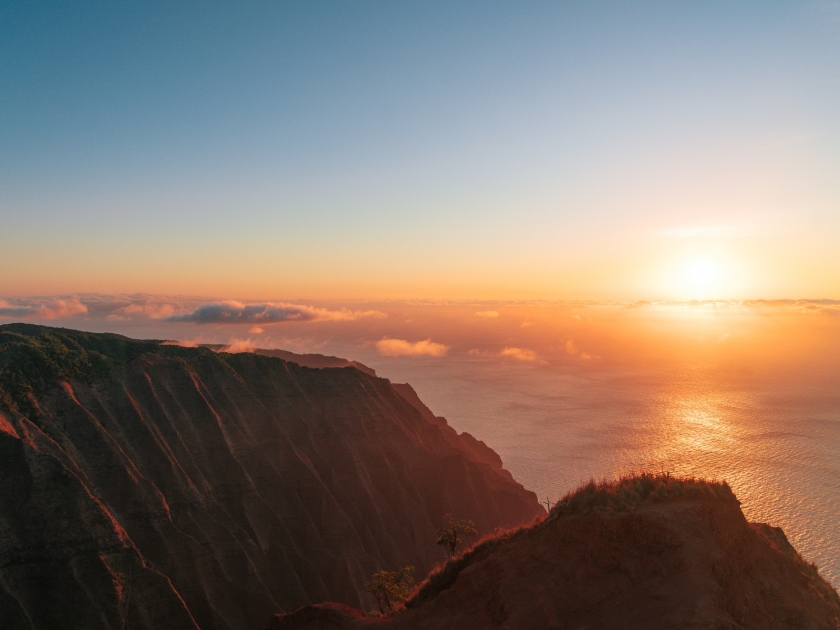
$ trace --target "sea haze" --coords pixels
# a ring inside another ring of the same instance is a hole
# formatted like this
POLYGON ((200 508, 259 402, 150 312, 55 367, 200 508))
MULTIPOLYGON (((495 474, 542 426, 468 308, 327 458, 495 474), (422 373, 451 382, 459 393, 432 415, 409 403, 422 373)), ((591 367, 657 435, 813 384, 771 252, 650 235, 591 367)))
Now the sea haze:
POLYGON ((527 488, 552 501, 591 478, 611 477, 644 469, 727 480, 741 501, 747 518, 782 527, 796 548, 836 586, 840 585, 840 408, 840 305, 827 301, 738 302, 606 304, 602 303, 410 303, 318 304, 297 300, 247 307, 228 302, 144 296, 73 296, 24 304, 7 302, 5 307, 41 323, 193 343, 228 343, 235 352, 258 347, 331 354, 361 361, 394 382, 410 382, 430 408, 458 430, 470 432, 500 453, 506 466, 527 488))

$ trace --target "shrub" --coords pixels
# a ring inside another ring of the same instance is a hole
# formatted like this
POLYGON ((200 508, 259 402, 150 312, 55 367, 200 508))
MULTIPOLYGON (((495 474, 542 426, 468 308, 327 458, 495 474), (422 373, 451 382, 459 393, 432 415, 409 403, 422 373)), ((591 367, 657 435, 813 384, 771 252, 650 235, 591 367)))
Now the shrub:
POLYGON ((378 615, 375 610, 371 616, 378 616, 392 613, 409 597, 414 580, 411 574, 415 571, 413 566, 408 566, 396 572, 385 570, 374 573, 370 582, 366 582, 363 586, 364 590, 374 595, 379 607, 378 615))
POLYGON ((451 513, 447 513, 445 516, 447 523, 445 528, 441 528, 442 532, 436 543, 446 548, 450 559, 454 557, 457 547, 463 540, 460 536, 473 536, 478 534, 474 524, 471 520, 454 520, 451 513))

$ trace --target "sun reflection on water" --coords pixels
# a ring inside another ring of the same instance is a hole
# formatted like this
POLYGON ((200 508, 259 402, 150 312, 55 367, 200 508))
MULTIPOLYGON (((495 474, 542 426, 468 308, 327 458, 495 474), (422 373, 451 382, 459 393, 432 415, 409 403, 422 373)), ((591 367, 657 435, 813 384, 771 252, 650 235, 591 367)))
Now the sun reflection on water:
MULTIPOLYGON (((586 481, 646 470, 727 481, 734 490, 748 519, 782 527, 794 545, 836 585, 840 585, 840 432, 840 304, 693 303, 492 307, 498 317, 476 318, 489 307, 464 307, 464 324, 449 337, 434 335, 452 347, 443 359, 391 359, 359 357, 390 379, 412 382, 423 400, 460 431, 468 431, 499 452, 508 470, 541 498, 557 498, 586 481), (517 360, 502 349, 516 347, 527 360, 517 360)), ((425 331, 404 338, 421 339, 429 335, 425 331)), ((445 322, 457 321, 449 309, 445 322)))

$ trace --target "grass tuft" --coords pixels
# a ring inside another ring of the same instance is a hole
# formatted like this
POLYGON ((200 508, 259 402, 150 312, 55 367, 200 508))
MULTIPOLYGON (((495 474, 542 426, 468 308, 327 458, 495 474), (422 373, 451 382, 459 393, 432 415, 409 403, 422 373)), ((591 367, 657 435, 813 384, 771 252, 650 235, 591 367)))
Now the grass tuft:
POLYGON ((622 512, 632 511, 646 501, 658 502, 681 498, 714 498, 737 501, 733 492, 726 482, 720 482, 692 477, 676 477, 666 473, 641 472, 636 474, 624 475, 615 480, 589 481, 566 495, 551 508, 549 518, 570 514, 588 513, 593 511, 622 512))

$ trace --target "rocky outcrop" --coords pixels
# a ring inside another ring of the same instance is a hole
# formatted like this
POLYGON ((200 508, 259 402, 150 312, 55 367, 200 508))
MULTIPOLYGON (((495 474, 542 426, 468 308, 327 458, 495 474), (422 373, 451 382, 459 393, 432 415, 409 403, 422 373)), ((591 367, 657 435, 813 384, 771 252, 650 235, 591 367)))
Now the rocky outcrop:
POLYGON ((4 628, 261 628, 275 612, 329 599, 369 609, 361 584, 376 570, 414 565, 418 575, 425 575, 443 556, 434 543, 442 514, 449 512, 474 521, 481 532, 528 520, 543 512, 534 495, 475 453, 453 442, 385 381, 352 367, 316 369, 252 353, 235 355, 73 331, 17 324, 0 327, 0 616, 4 628))
POLYGON ((445 439, 456 448, 468 453, 476 461, 483 462, 491 466, 504 476, 512 480, 510 473, 504 469, 501 457, 482 441, 477 439, 467 432, 458 433, 450 426, 445 418, 434 414, 422 401, 409 383, 401 384, 394 383, 391 387, 420 412, 422 417, 440 429, 445 439))
POLYGON ((384 619, 367 619, 359 612, 333 603, 311 606, 271 619, 270 630, 345 629, 377 628, 382 630, 508 629, 686 629, 777 630, 790 629, 837 630, 840 619, 840 601, 836 592, 795 552, 780 529, 746 522, 735 497, 725 484, 644 475, 612 484, 590 485, 555 506, 548 517, 536 524, 489 537, 430 576, 407 604, 407 610, 384 619))

